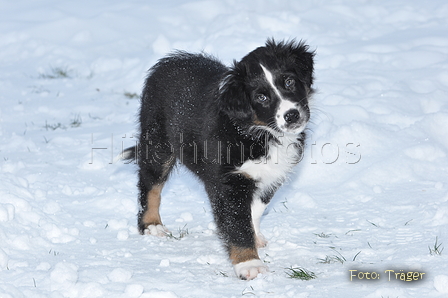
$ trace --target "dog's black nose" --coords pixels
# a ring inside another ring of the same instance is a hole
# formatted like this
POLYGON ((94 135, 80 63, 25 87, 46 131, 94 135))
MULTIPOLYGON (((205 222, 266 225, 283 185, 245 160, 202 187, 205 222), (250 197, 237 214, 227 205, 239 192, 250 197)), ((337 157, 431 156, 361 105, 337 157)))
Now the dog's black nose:
POLYGON ((284 114, 284 118, 286 122, 287 123, 289 124, 298 122, 300 115, 299 111, 295 109, 291 109, 284 114))

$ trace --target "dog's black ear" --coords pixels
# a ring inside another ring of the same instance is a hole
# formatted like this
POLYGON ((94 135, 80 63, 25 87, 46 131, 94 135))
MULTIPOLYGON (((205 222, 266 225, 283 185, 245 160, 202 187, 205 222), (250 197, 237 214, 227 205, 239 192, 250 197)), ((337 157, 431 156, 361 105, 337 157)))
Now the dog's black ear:
POLYGON ((314 76, 314 59, 315 53, 309 50, 309 46, 304 44, 302 41, 298 43, 294 42, 291 43, 291 51, 294 57, 297 66, 306 83, 307 87, 311 89, 311 85, 313 84, 314 76))
POLYGON ((224 74, 219 84, 218 95, 218 103, 221 111, 228 115, 233 120, 246 121, 251 119, 253 111, 250 102, 245 85, 245 79, 247 75, 247 70, 241 62, 239 63, 234 60, 234 65, 224 74))
POLYGON ((297 42, 294 39, 286 42, 284 41, 277 42, 271 38, 266 41, 266 48, 270 49, 273 54, 277 57, 282 57, 287 59, 286 62, 290 65, 295 65, 296 70, 297 70, 303 79, 307 87, 311 89, 311 85, 313 84, 314 76, 313 77, 314 69, 314 59, 315 53, 309 50, 309 46, 304 43, 303 41, 297 42))

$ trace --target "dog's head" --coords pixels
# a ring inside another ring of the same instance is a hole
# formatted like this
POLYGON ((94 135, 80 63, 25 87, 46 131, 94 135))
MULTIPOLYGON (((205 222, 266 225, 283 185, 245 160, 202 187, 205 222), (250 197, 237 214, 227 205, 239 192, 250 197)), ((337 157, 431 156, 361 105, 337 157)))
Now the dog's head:
POLYGON ((300 42, 293 41, 276 43, 273 39, 269 39, 265 46, 257 48, 244 57, 240 62, 236 62, 221 80, 219 88, 219 97, 220 107, 232 120, 254 127, 262 128, 276 135, 280 133, 298 135, 303 131, 310 117, 308 99, 312 92, 313 74, 313 61, 314 53, 308 50, 308 46, 300 42))

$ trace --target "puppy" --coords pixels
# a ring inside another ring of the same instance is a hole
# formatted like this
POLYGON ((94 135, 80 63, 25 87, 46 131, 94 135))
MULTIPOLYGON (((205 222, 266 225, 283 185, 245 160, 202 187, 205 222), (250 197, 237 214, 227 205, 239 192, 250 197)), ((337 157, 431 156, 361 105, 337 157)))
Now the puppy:
POLYGON ((162 222, 159 212, 162 189, 176 161, 189 169, 203 182, 210 201, 218 231, 238 277, 247 280, 255 278, 258 274, 267 272, 267 268, 258 256, 257 248, 265 246, 267 242, 260 231, 260 219, 267 205, 292 168, 301 160, 305 137, 305 129, 310 117, 309 100, 312 94, 314 53, 302 41, 277 42, 269 38, 265 45, 254 50, 230 67, 224 65, 216 59, 206 54, 194 54, 178 51, 160 60, 150 70, 142 93, 140 115, 140 137, 138 146, 125 150, 124 157, 128 159, 137 158, 139 167, 138 180, 140 210, 138 214, 138 226, 140 233, 163 236, 167 231, 162 222))

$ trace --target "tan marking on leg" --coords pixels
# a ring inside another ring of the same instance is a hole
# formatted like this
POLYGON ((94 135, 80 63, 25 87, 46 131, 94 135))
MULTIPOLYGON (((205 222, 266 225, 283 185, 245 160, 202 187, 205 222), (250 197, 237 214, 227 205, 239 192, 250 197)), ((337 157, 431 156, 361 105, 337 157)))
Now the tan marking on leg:
POLYGON ((161 193, 163 186, 163 184, 156 184, 158 185, 154 185, 152 189, 148 192, 147 197, 147 210, 143 216, 142 219, 146 226, 151 225, 162 225, 161 217, 160 216, 159 211, 161 200, 161 193))
POLYGON ((231 259, 233 265, 243 262, 255 259, 259 259, 258 253, 256 249, 257 248, 242 248, 234 246, 230 246, 230 261, 231 259))

